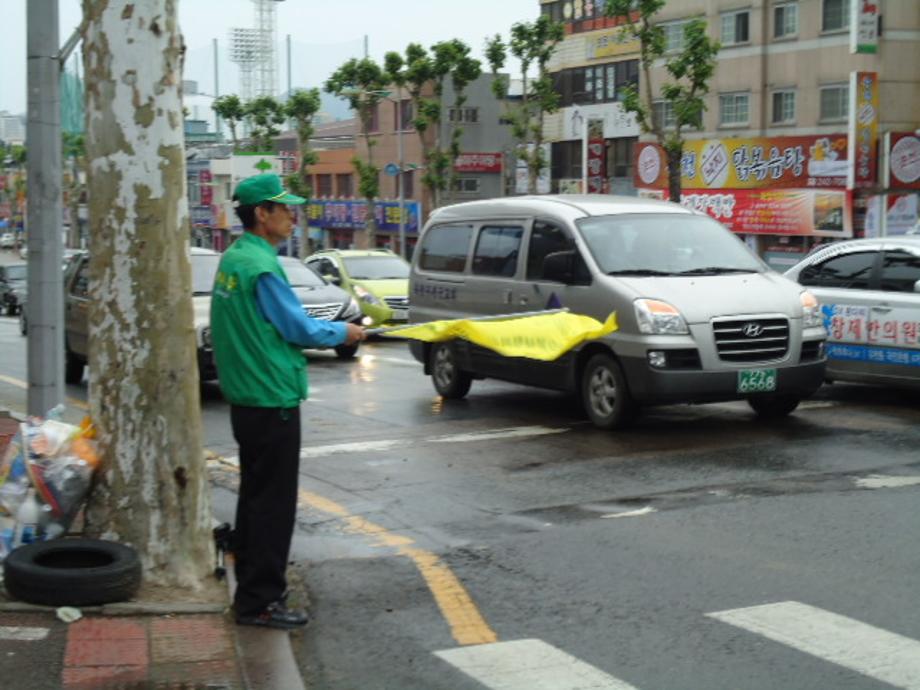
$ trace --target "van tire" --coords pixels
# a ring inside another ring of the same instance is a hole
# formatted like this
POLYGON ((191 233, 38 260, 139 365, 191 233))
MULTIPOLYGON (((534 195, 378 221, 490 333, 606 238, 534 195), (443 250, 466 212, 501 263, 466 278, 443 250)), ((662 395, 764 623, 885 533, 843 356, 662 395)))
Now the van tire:
POLYGON ((80 384, 83 378, 85 366, 85 361, 67 348, 65 354, 65 382, 68 384, 80 384))
POLYGON ((610 354, 599 353, 592 356, 587 362, 582 374, 581 385, 581 398, 584 409, 590 420, 596 427, 609 430, 624 427, 635 418, 637 408, 628 390, 625 377, 619 364, 610 354))
POLYGON ((748 403, 760 419, 777 419, 785 417, 792 413, 799 406, 800 400, 798 397, 787 395, 772 395, 768 396, 761 396, 749 398, 748 403))
POLYGON ((467 372, 460 369, 458 364, 455 350, 451 342, 439 342, 432 345, 429 356, 429 368, 435 390, 445 399, 462 399, 469 392, 473 377, 467 372))

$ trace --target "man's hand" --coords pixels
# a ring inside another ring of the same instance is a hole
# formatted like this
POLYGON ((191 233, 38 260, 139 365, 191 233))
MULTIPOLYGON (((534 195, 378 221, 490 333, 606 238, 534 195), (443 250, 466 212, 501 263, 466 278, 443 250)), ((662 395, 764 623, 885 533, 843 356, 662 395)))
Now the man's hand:
POLYGON ((347 330, 344 345, 351 345, 357 342, 366 340, 366 332, 364 327, 351 323, 347 323, 346 326, 347 330))

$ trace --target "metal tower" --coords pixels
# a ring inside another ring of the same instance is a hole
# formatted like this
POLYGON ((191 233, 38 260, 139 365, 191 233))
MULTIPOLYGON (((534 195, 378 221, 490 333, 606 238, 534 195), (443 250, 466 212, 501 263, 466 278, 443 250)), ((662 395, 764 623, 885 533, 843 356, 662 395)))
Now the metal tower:
POLYGON ((230 34, 230 59, 239 65, 240 72, 241 100, 248 101, 260 96, 275 96, 277 92, 276 27, 276 3, 283 0, 253 0, 255 7, 254 28, 232 28, 230 34))

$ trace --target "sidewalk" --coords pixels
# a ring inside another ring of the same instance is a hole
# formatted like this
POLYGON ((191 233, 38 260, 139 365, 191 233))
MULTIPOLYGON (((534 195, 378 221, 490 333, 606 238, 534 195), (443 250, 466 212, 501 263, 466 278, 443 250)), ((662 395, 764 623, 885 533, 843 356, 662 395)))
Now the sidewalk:
MULTIPOLYGON (((173 689, 198 688, 237 690, 301 690, 304 686, 291 649, 288 632, 236 625, 229 609, 230 594, 233 589, 232 564, 228 563, 228 595, 225 602, 204 604, 133 601, 80 609, 83 618, 68 624, 58 618, 58 609, 14 601, 0 588, 0 685, 5 690, 75 690, 163 688, 173 689)), ((6 446, 4 435, 12 421, 0 410, 0 446, 6 446)))

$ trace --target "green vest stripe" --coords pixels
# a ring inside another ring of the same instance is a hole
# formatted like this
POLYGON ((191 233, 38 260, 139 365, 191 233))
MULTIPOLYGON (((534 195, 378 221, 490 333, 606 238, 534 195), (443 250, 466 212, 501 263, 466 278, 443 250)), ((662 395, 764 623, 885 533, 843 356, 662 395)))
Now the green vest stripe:
POLYGON ((286 276, 278 261, 276 250, 266 240, 246 231, 222 256, 216 277, 211 306, 211 323, 212 339, 220 386, 225 398, 232 404, 256 407, 294 407, 307 397, 306 359, 300 347, 286 342, 276 328, 261 316, 255 293, 256 282, 263 273, 273 273, 287 282, 286 276))

